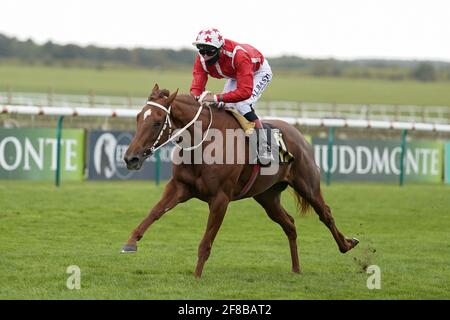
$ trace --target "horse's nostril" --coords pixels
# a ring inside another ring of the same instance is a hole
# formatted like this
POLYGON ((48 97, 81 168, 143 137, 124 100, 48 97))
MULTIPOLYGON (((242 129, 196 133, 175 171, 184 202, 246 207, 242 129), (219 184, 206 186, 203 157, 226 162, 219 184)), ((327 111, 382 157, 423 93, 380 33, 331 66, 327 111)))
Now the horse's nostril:
POLYGON ((124 159, 127 165, 130 165, 135 164, 139 162, 139 158, 135 156, 125 156, 124 159))

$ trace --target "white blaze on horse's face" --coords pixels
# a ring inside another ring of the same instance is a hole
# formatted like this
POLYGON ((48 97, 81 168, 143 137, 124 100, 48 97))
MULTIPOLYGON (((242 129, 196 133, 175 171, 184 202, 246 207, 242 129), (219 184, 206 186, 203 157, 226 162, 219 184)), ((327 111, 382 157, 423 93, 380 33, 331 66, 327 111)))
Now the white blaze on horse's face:
POLYGON ((158 131, 158 130, 165 119, 165 114, 161 112, 158 112, 158 110, 152 110, 152 108, 151 108, 146 107, 149 109, 143 109, 139 114, 138 119, 138 123, 146 132, 150 132, 154 130, 158 131))
POLYGON ((151 115, 152 111, 153 110, 149 109, 145 111, 143 117, 144 122, 148 116, 149 117, 151 115))
POLYGON ((159 142, 158 138, 161 138, 161 134, 164 133, 163 130, 164 124, 166 120, 166 113, 162 110, 160 110, 151 106, 145 106, 142 111, 138 114, 137 119, 137 130, 135 138, 138 143, 138 145, 146 149, 153 147, 155 143, 159 142))

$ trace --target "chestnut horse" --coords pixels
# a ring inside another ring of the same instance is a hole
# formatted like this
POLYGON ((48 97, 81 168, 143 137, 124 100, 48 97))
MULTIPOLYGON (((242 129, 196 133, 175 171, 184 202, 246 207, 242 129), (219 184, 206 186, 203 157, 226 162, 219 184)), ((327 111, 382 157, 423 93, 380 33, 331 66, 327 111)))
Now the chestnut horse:
MULTIPOLYGON (((280 129, 290 152, 295 158, 291 163, 280 163, 277 171, 270 175, 259 175, 246 193, 242 197, 241 192, 251 177, 254 164, 249 163, 221 164, 196 164, 182 163, 173 165, 173 176, 167 184, 161 199, 151 210, 148 215, 132 233, 121 252, 136 252, 137 243, 152 224, 175 206, 192 198, 197 198, 209 204, 209 215, 206 230, 198 248, 198 260, 194 275, 200 277, 211 250, 213 242, 225 216, 230 201, 252 197, 263 207, 270 219, 279 224, 288 238, 292 262, 292 272, 300 273, 300 268, 296 241, 297 235, 293 217, 283 207, 280 200, 281 193, 289 186, 293 188, 299 209, 304 212, 311 206, 331 232, 341 252, 345 253, 357 245, 359 240, 346 238, 336 227, 330 208, 323 199, 320 187, 320 172, 315 163, 311 146, 296 128, 283 121, 273 120, 267 122, 280 129)), ((239 130, 240 126, 234 117, 223 110, 215 108, 202 108, 191 95, 177 95, 178 90, 170 95, 167 90, 160 90, 156 84, 146 104, 136 118, 137 126, 136 133, 126 152, 124 159, 129 170, 139 170, 144 160, 169 139, 173 139, 171 128, 183 129, 192 133, 193 129, 192 120, 197 117, 197 121, 201 121, 203 131, 207 131, 210 126, 224 133, 227 128, 239 130)), ((214 142, 205 140, 202 147, 214 142)), ((245 150, 249 149, 249 143, 245 142, 245 150)))

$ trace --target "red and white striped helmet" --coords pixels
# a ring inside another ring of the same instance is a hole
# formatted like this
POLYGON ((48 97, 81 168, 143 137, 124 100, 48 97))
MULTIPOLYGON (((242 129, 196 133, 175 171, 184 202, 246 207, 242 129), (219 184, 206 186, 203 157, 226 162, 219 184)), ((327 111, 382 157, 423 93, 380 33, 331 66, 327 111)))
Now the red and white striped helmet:
POLYGON ((201 44, 205 45, 209 45, 218 48, 222 47, 224 43, 224 39, 222 35, 218 29, 213 28, 209 28, 207 29, 201 30, 198 34, 196 39, 192 44, 196 46, 197 45, 201 44))

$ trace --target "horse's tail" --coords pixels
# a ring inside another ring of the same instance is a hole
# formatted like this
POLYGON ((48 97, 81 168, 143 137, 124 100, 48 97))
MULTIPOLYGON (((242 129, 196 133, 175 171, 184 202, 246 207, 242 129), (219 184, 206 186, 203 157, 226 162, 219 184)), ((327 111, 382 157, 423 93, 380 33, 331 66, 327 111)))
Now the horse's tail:
POLYGON ((307 215, 306 214, 311 207, 311 206, 296 190, 292 188, 292 190, 296 204, 298 212, 303 215, 307 215))

